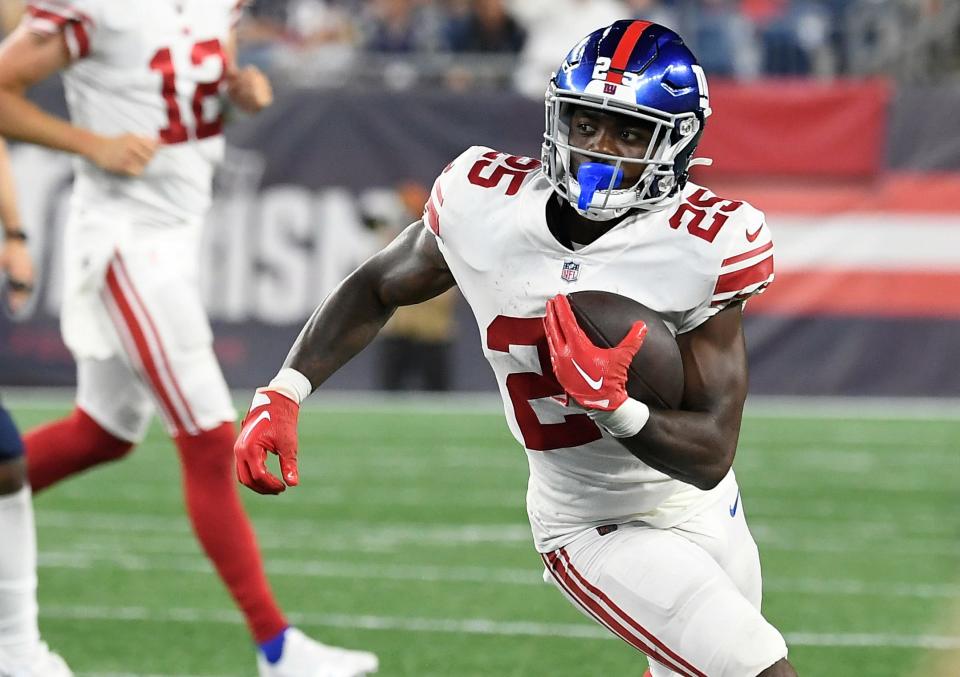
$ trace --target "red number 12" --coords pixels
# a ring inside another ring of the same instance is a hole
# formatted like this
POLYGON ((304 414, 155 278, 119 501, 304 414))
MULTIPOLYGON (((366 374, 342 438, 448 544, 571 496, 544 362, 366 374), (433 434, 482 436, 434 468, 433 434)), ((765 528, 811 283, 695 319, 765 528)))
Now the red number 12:
MULTIPOLYGON (((219 77, 214 81, 197 83, 192 102, 192 108, 196 122, 194 137, 199 140, 221 133, 223 120, 221 112, 212 120, 203 120, 203 103, 206 98, 219 95, 219 88, 224 76, 225 66, 225 55, 219 39, 211 39, 194 44, 191 51, 191 62, 198 67, 209 57, 217 57, 223 65, 219 77)), ((149 64, 150 69, 159 72, 162 77, 161 93, 167 106, 168 123, 166 127, 160 130, 160 138, 164 143, 171 144, 186 142, 189 138, 188 130, 182 121, 180 108, 177 101, 176 76, 170 47, 157 50, 149 64)))

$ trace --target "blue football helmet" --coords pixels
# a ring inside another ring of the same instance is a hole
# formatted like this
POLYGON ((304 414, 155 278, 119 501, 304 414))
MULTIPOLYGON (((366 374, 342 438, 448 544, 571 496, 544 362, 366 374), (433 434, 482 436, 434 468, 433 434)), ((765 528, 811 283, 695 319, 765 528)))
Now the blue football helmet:
POLYGON ((686 183, 690 164, 709 164, 709 160, 690 160, 711 112, 705 73, 678 34, 663 26, 640 20, 621 20, 590 34, 573 48, 551 80, 546 93, 546 128, 542 150, 543 170, 556 191, 584 216, 596 220, 609 220, 634 209, 656 210, 670 200, 686 183), (575 148, 569 142, 571 115, 576 108, 588 108, 637 118, 654 129, 644 158, 631 158, 575 148), (631 163, 645 166, 640 178, 631 186, 619 186, 623 166, 631 163), (571 171, 571 152, 588 161, 581 164, 576 175, 571 171))

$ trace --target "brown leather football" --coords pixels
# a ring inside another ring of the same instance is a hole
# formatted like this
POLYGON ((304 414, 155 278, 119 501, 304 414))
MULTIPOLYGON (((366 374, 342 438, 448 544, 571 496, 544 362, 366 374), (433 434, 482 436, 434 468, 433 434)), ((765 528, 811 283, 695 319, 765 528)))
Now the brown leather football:
POLYGON ((599 347, 611 347, 617 345, 625 336, 635 321, 640 320, 645 322, 648 330, 644 343, 632 361, 628 374, 627 391, 630 396, 656 408, 676 409, 682 400, 684 381, 682 360, 677 342, 666 325, 654 311, 634 300, 614 293, 593 290, 576 292, 568 295, 571 307, 578 323, 588 337, 599 347))

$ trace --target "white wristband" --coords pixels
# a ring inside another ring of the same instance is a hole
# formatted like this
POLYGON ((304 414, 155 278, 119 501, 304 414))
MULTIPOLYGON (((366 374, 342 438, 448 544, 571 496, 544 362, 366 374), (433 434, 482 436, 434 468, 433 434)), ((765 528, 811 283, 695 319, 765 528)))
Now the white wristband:
POLYGON ((592 410, 587 410, 588 416, 612 436, 618 438, 625 438, 634 436, 644 427, 649 419, 650 413, 648 406, 636 399, 629 398, 614 411, 592 410))
POLYGON ((285 395, 299 404, 303 402, 313 391, 313 387, 308 378, 297 370, 290 368, 282 368, 278 373, 270 382, 266 388, 278 391, 285 395))

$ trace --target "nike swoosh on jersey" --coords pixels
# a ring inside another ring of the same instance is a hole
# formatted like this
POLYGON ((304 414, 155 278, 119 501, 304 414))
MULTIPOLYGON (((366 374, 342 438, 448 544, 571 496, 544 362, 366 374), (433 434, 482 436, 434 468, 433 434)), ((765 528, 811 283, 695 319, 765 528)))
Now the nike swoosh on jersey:
POLYGON ((739 502, 740 492, 738 491, 735 501, 729 508, 729 513, 731 517, 734 517, 736 514, 739 502))
POLYGON ((240 445, 245 445, 249 436, 257 425, 263 420, 271 420, 271 416, 269 411, 263 411, 252 421, 250 425, 245 428, 240 440, 240 445))
POLYGON ((603 384, 604 378, 602 375, 599 380, 594 380, 583 370, 575 360, 571 360, 575 368, 584 379, 590 388, 594 390, 599 390, 603 384))
POLYGON ((747 241, 751 243, 755 241, 758 237, 763 228, 764 224, 762 224, 751 234, 748 230, 746 233, 746 237, 747 241))

